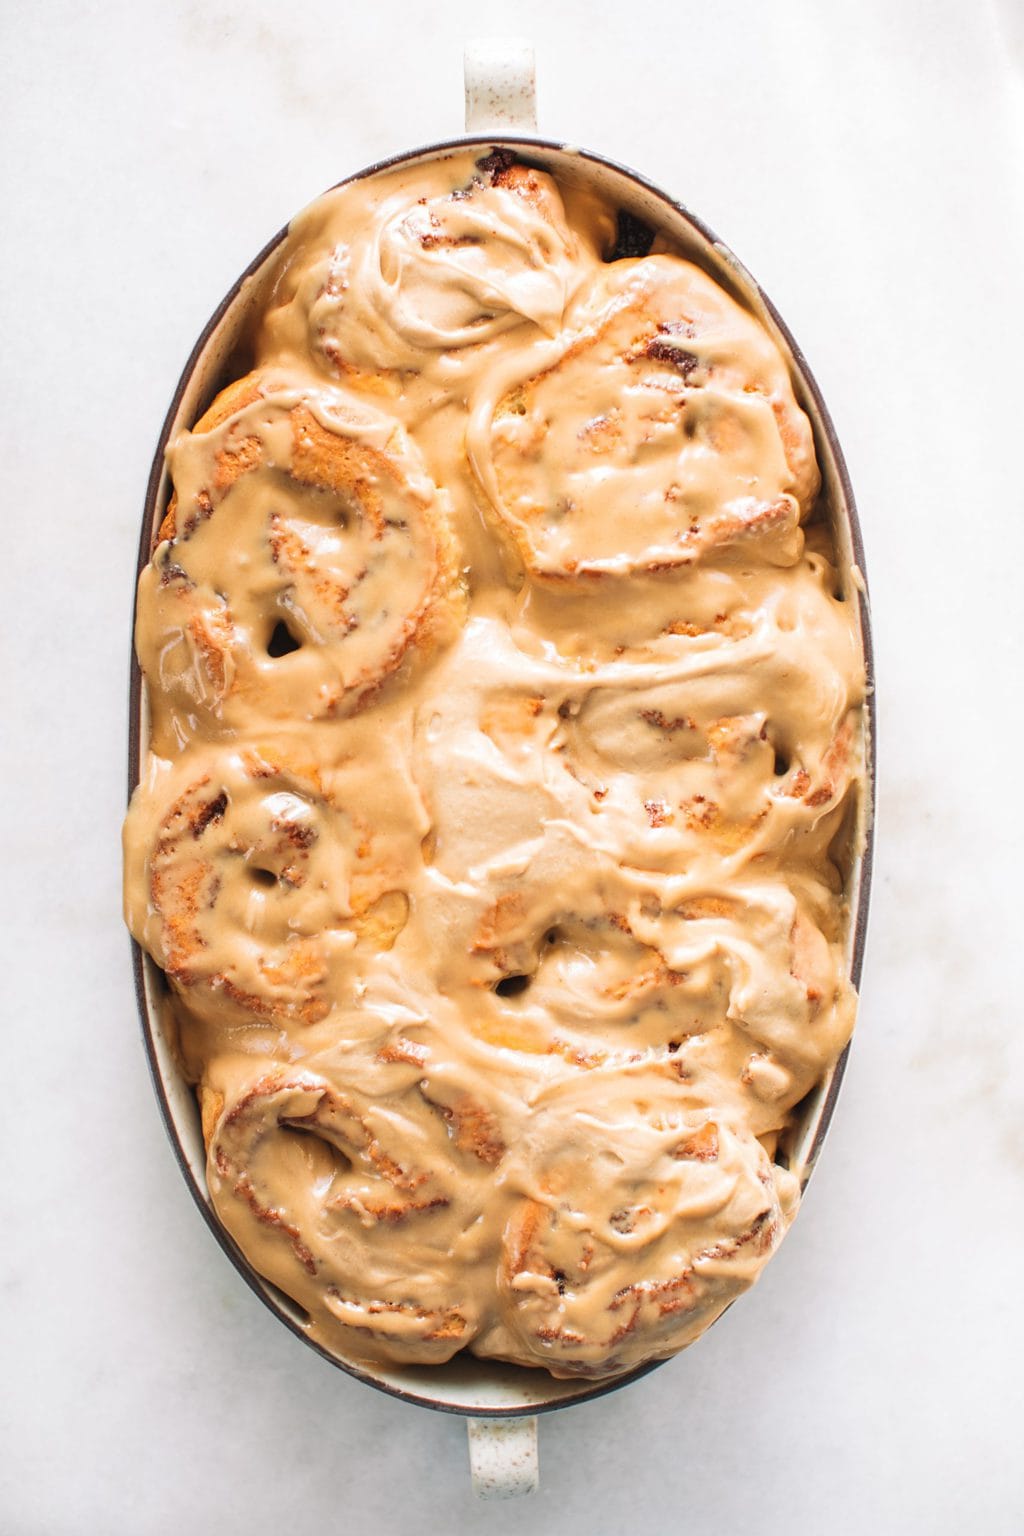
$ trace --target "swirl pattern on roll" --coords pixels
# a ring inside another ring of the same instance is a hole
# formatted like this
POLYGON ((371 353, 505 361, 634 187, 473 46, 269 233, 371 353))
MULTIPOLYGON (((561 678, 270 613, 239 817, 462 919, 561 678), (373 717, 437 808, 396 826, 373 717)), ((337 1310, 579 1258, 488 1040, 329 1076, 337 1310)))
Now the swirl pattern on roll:
POLYGON ((209 1185, 217 1213, 244 1251, 257 1243, 264 1256, 263 1273, 332 1328, 350 1332, 356 1349, 375 1349, 386 1360, 390 1345, 414 1350, 417 1358, 439 1364, 475 1335, 477 1306, 468 1274, 453 1285, 449 1279, 448 1226, 437 1217, 462 1203, 446 1153, 447 1134, 442 1120, 404 1115, 398 1124, 394 1109, 370 1102, 312 1072, 279 1072, 245 1084, 221 1110, 210 1132, 209 1185))
POLYGON ((706 558, 711 551, 741 556, 756 542, 758 557, 788 566, 800 553, 799 522, 813 501, 819 483, 809 424, 796 403, 782 357, 763 328, 696 267, 662 255, 613 264, 570 317, 568 330, 555 345, 536 355, 537 370, 510 363, 484 395, 471 423, 470 446, 483 486, 512 532, 527 566, 538 576, 568 578, 664 569, 706 558))
POLYGON ((341 715, 359 707, 401 666, 429 648, 439 626, 457 612, 459 599, 444 501, 398 422, 340 391, 269 374, 251 374, 222 393, 201 421, 172 447, 171 467, 176 489, 152 562, 140 579, 138 641, 141 664, 156 683, 155 702, 173 711, 178 731, 203 735, 235 731, 254 711, 276 720, 341 715))

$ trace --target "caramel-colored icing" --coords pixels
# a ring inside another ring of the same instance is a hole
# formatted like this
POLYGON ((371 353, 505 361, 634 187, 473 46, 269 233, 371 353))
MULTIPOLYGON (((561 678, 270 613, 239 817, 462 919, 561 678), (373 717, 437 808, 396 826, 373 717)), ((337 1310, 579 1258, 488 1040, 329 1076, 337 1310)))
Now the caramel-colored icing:
POLYGON ((778 348, 757 320, 662 241, 656 255, 610 260, 615 218, 598 200, 498 154, 481 163, 459 154, 351 183, 320 200, 291 226, 237 380, 168 452, 175 493, 139 587, 137 642, 151 712, 150 748, 125 828, 127 922, 170 981, 180 1063, 200 1094, 214 1208, 253 1266, 306 1309, 311 1337, 352 1361, 441 1362, 460 1349, 573 1375, 608 1376, 689 1344, 759 1272, 792 1220, 799 1189, 781 1151, 794 1107, 833 1066, 851 1031, 855 1000, 846 969, 850 827, 863 768, 864 670, 854 604, 839 597, 810 430, 778 348))

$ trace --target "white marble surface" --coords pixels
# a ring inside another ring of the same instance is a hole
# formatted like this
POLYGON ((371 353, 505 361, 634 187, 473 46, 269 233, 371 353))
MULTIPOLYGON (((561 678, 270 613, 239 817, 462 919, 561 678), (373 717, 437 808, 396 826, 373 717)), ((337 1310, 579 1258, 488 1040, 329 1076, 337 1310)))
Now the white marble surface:
POLYGON ((1024 509, 1020 471, 1024 241, 1024 27, 1012 3, 777 0, 773 3, 518 4, 510 22, 537 42, 541 132, 569 137, 646 171, 716 226, 773 296, 806 350, 839 425, 862 510, 877 631, 881 751, 880 851, 860 1028, 836 1123, 798 1225, 761 1284, 697 1348, 627 1391, 543 1421, 541 1494, 512 1506, 472 1503, 462 1421, 401 1405, 354 1383, 301 1347, 245 1290, 194 1212, 160 1126, 139 1035, 119 906, 118 830, 123 808, 128 624, 138 522, 150 455, 168 397, 196 333, 238 270, 293 211, 340 175, 412 143, 460 132, 462 40, 489 28, 480 6, 214 0, 163 4, 5 0, 0 61, 3 162, 2 386, 4 879, 2 1162, 4 1177, 0 1530, 13 1536, 201 1532, 562 1532, 1011 1533, 1024 1525, 1021 1461, 1022 1061, 1020 894, 1024 509))

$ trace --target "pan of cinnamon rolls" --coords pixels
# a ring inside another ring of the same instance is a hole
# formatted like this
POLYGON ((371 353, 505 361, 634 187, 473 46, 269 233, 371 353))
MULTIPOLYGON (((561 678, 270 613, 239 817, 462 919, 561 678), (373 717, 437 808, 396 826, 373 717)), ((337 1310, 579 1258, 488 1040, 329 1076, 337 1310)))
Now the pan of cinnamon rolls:
POLYGON ((557 143, 483 139, 416 151, 348 179, 297 217, 264 251, 218 310, 190 359, 161 436, 142 528, 134 638, 130 804, 125 831, 125 895, 143 1023, 165 1119, 198 1205, 242 1275, 292 1329, 355 1376, 418 1401, 480 1416, 547 1408, 613 1387, 691 1344, 756 1279, 791 1225, 833 1107, 854 1019, 865 924, 870 843, 871 734, 866 589, 853 499, 828 415, 796 344, 746 271, 699 221, 633 173, 557 143))

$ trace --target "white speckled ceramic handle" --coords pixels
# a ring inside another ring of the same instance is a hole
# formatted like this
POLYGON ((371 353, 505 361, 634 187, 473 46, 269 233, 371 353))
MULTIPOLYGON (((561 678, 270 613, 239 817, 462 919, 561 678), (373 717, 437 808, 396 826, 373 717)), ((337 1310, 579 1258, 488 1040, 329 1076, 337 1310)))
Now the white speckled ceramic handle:
POLYGON ((524 39, 473 39, 466 44, 464 56, 465 102, 465 125, 467 133, 505 132, 516 131, 531 133, 536 132, 536 87, 534 53, 532 46, 524 39))
POLYGON ((471 1474, 474 1492, 478 1498, 508 1498, 536 1492, 539 1481, 537 1417, 533 1416, 499 1419, 467 1419, 471 1474))
MULTIPOLYGON (((464 50, 465 126, 468 134, 536 132, 536 92, 534 50, 526 40, 485 38, 468 41, 464 50)), ((508 1498, 535 1492, 539 1483, 537 1418, 533 1416, 501 1419, 467 1418, 471 1475, 474 1492, 479 1498, 508 1498)))

